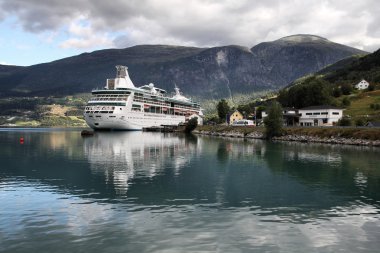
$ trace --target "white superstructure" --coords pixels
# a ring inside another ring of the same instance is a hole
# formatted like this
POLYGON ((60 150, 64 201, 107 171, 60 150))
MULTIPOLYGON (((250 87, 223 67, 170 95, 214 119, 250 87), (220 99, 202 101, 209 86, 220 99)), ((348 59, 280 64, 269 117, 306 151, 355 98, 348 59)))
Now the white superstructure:
POLYGON ((175 86, 175 95, 171 97, 166 95, 166 91, 155 87, 152 83, 141 87, 135 87, 128 74, 127 66, 116 66, 117 72, 116 78, 107 80, 106 88, 92 91, 92 96, 85 108, 84 115, 86 121, 89 126, 94 129, 140 130, 145 127, 151 127, 165 125, 176 125, 187 122, 190 118, 197 117, 198 124, 202 124, 202 115, 200 105, 181 95, 179 89, 175 86))

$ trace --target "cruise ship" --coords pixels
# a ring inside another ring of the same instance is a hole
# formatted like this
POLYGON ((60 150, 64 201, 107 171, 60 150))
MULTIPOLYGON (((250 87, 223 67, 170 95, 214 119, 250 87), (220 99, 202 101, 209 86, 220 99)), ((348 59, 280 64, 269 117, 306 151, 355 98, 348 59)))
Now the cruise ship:
POLYGON ((167 95, 166 91, 155 87, 153 83, 139 87, 135 87, 129 76, 127 67, 118 65, 116 68, 116 78, 112 79, 107 79, 106 86, 102 89, 96 89, 92 91, 92 96, 85 108, 84 113, 84 117, 88 125, 93 129, 136 130, 141 130, 149 127, 172 126, 187 122, 191 118, 196 117, 199 125, 203 124, 202 119, 203 115, 199 104, 184 96, 180 92, 179 88, 175 86, 175 94, 172 96, 167 95))

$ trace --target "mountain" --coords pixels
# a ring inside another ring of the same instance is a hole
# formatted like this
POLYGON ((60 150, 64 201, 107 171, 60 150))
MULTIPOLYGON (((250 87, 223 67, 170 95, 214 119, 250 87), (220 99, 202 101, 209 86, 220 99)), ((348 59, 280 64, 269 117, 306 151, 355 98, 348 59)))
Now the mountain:
POLYGON ((24 67, 19 66, 7 65, 0 65, 0 77, 4 77, 11 74, 12 73, 23 68, 24 67))
POLYGON ((137 86, 152 83, 171 92, 175 84, 187 95, 202 98, 215 98, 228 97, 234 94, 250 93, 262 90, 277 89, 285 86, 294 80, 307 74, 316 72, 326 66, 353 55, 367 53, 360 50, 342 45, 314 35, 293 35, 275 41, 261 43, 249 49, 245 47, 235 45, 209 48, 204 48, 158 45, 144 45, 121 49, 107 49, 79 55, 47 63, 21 68, 10 69, 6 71, 0 70, 0 96, 33 96, 62 95, 78 93, 88 93, 94 88, 104 86, 106 78, 113 78, 115 74, 115 65, 125 65, 129 67, 129 72, 132 80, 137 86))

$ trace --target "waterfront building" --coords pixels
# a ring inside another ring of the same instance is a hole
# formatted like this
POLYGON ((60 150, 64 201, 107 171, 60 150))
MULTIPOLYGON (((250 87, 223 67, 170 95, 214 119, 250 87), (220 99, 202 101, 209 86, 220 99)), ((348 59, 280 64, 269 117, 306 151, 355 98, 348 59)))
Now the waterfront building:
POLYGON ((331 126, 336 125, 339 120, 343 117, 343 109, 338 108, 328 105, 323 105, 319 106, 311 106, 299 109, 298 111, 299 119, 299 125, 302 126, 331 126))
POLYGON ((241 113, 237 110, 236 110, 231 113, 227 115, 227 122, 228 124, 232 124, 236 121, 242 120, 244 117, 242 113, 241 113))
MULTIPOLYGON (((319 106, 311 106, 299 109, 291 108, 283 108, 283 118, 284 126, 331 126, 336 125, 339 120, 343 117, 343 109, 338 108, 328 105, 323 105, 319 106)), ((263 110, 262 115, 263 119, 269 115, 263 110)))

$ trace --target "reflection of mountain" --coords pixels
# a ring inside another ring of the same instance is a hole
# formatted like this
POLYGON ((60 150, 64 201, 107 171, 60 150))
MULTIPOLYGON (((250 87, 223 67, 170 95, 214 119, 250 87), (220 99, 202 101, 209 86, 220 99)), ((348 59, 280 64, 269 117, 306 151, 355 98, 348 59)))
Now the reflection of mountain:
POLYGON ((194 145, 186 138, 181 138, 177 135, 155 133, 131 132, 97 132, 94 137, 85 139, 84 144, 84 153, 90 163, 92 173, 104 176, 107 183, 114 185, 116 193, 125 194, 131 179, 136 175, 140 178, 151 178, 157 175, 163 174, 167 170, 173 170, 174 174, 178 174, 181 168, 189 161, 196 150, 196 145, 194 145))

